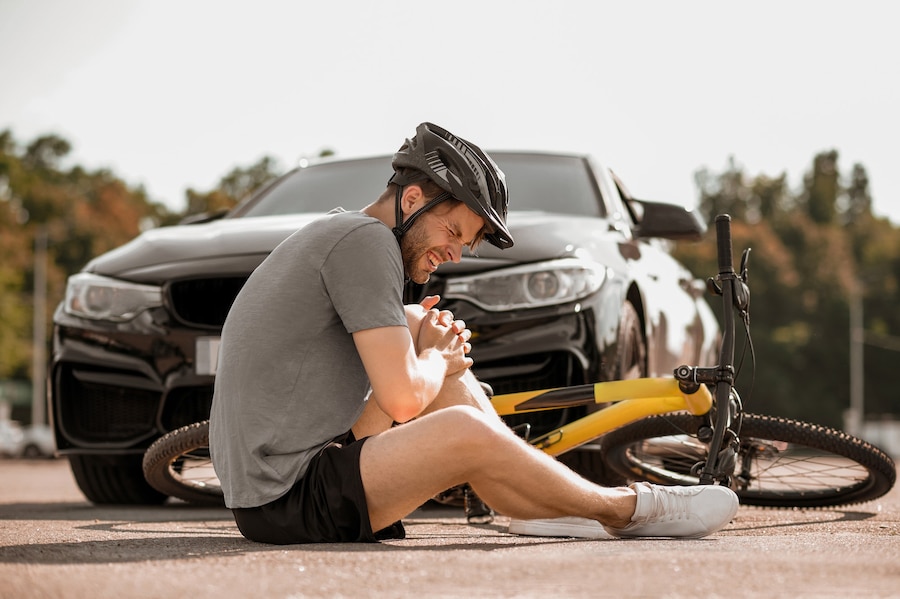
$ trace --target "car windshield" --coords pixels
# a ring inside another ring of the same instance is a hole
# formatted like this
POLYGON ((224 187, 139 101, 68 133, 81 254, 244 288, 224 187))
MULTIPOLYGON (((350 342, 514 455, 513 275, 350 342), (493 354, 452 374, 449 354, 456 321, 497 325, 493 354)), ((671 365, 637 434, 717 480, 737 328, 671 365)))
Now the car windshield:
MULTIPOLYGON (((312 212, 325 212, 339 206, 349 210, 358 210, 375 200, 384 188, 392 172, 389 155, 382 157, 322 163, 295 170, 261 195, 240 206, 232 213, 231 217, 250 217, 312 212)), ((511 211, 541 211, 574 215, 600 216, 604 213, 586 160, 577 156, 498 152, 491 155, 505 175, 509 187, 511 211)))

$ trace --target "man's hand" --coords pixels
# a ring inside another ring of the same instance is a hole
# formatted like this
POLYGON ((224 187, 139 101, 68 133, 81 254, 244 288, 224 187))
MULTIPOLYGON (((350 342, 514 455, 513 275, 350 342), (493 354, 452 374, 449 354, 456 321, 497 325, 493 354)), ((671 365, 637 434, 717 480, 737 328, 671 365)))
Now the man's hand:
POLYGON ((424 349, 431 348, 441 353, 447 363, 447 374, 450 375, 471 367, 474 361, 466 355, 471 349, 468 339, 471 334, 462 320, 452 320, 452 314, 446 311, 438 311, 433 309, 428 311, 423 321, 419 336, 419 343, 424 349))
MULTIPOLYGON (((438 322, 445 326, 450 326, 451 330, 459 337, 464 349, 464 353, 468 354, 471 350, 471 345, 469 342, 471 338, 471 332, 466 326, 463 320, 455 320, 452 313, 447 310, 442 310, 438 312, 438 322)), ((440 296, 435 295, 431 296, 427 296, 420 302, 420 306, 426 311, 432 311, 440 300, 440 296)), ((416 343, 417 349, 428 347, 420 345, 418 334, 411 329, 411 332, 416 343)))
POLYGON ((396 422, 405 422, 419 415, 437 396, 447 376, 466 370, 472 366, 473 360, 466 355, 471 349, 469 342, 471 334, 462 320, 455 319, 449 310, 438 311, 435 307, 440 297, 428 296, 421 304, 405 305, 409 328, 397 326, 363 330, 353 333, 353 338, 368 375, 379 408, 396 422))

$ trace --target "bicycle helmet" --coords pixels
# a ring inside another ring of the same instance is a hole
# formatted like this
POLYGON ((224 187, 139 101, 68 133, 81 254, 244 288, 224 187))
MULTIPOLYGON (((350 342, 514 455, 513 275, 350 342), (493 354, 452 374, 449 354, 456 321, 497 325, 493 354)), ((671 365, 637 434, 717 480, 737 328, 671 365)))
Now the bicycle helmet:
POLYGON ((462 202, 485 220, 487 227, 486 240, 502 250, 512 246, 514 241, 506 225, 508 193, 504 174, 488 155, 475 145, 431 123, 426 122, 419 125, 413 138, 407 140, 395 154, 391 163, 395 171, 389 182, 398 185, 396 205, 397 225, 394 229, 398 241, 420 214, 447 199, 454 198, 462 202), (400 204, 403 186, 428 178, 445 191, 403 222, 400 204))

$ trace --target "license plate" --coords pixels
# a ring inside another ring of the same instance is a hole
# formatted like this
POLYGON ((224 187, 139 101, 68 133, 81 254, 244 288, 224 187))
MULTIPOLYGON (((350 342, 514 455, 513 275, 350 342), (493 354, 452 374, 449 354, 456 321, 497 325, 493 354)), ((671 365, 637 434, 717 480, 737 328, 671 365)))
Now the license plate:
POLYGON ((220 337, 206 336, 208 337, 197 337, 195 347, 195 370, 197 375, 216 375, 219 349, 221 341, 220 337))

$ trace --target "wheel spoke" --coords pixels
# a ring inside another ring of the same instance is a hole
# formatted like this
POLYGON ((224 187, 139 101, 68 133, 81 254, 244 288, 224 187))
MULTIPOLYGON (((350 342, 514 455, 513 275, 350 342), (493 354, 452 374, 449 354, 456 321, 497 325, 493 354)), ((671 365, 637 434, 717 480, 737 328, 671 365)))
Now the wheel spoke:
POLYGON ((170 471, 172 477, 186 486, 198 488, 218 488, 220 484, 209 457, 195 456, 189 453, 180 457, 171 464, 170 471))

